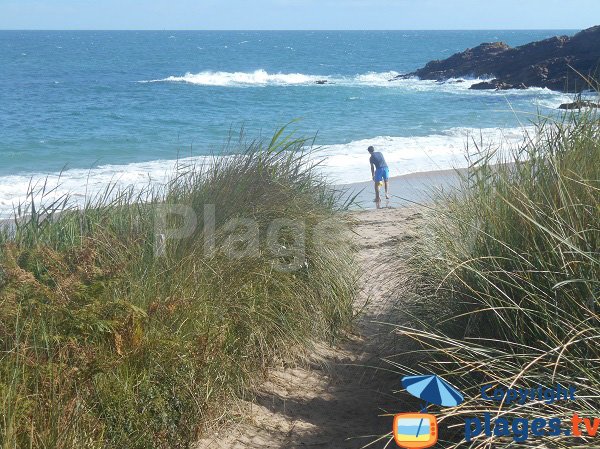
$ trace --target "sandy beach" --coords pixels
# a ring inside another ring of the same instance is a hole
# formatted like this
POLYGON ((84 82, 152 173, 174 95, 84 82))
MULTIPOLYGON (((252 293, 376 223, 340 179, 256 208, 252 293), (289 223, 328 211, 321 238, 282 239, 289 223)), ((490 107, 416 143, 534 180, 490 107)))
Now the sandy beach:
MULTIPOLYGON (((459 181, 458 177, 462 169, 457 170, 443 170, 412 173, 400 176, 390 177, 390 199, 386 200, 383 194, 385 189, 381 188, 382 198, 381 207, 403 207, 421 204, 429 202, 433 193, 441 191, 445 191, 457 187, 459 181)), ((374 201, 374 189, 372 181, 338 185, 338 187, 348 192, 349 197, 356 196, 354 208, 361 209, 372 209, 376 207, 374 201)))

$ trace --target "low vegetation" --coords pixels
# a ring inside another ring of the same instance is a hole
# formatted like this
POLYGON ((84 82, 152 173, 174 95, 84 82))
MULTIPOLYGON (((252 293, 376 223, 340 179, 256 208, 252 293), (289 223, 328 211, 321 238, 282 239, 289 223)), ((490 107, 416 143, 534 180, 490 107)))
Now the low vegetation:
POLYGON ((355 279, 350 248, 338 211, 341 198, 319 176, 305 150, 308 143, 279 134, 271 141, 249 143, 234 155, 199 166, 179 166, 167 186, 140 191, 107 191, 81 208, 71 208, 67 197, 42 206, 33 200, 27 207, 28 216, 3 227, 0 244, 0 447, 7 448, 179 448, 191 445, 204 425, 223 416, 226 401, 245 395, 253 381, 262 375, 274 358, 291 358, 317 338, 333 340, 351 321, 355 279))
POLYGON ((462 178, 461 189, 438 196, 430 226, 424 233, 417 255, 421 301, 419 307, 433 302, 437 306, 426 316, 420 311, 423 323, 417 326, 397 328, 399 332, 417 341, 421 347, 421 371, 437 373, 464 391, 466 400, 462 406, 441 412, 447 429, 440 435, 446 447, 501 447, 515 445, 515 433, 523 446, 549 448, 600 447, 600 440, 588 437, 582 423, 582 438, 567 435, 574 413, 587 418, 598 417, 600 406, 600 173, 600 121, 592 111, 566 115, 562 121, 542 120, 536 129, 518 149, 507 152, 480 147, 472 155, 472 164, 462 178), (559 418, 563 421, 561 435, 534 436, 513 428, 495 435, 482 433, 469 442, 464 439, 465 418, 482 418, 485 410, 492 411, 492 420, 501 417, 509 419, 559 418), (532 388, 562 385, 576 387, 576 401, 560 400, 549 405, 538 399, 519 405, 483 400, 480 390, 483 385, 504 388, 532 388))

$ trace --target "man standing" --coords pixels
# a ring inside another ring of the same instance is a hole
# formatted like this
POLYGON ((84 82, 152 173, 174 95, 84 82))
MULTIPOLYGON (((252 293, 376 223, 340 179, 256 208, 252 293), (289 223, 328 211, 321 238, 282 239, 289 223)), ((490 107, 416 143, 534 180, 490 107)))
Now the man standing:
POLYGON ((380 202, 380 196, 379 185, 383 180, 384 183, 386 199, 389 199, 388 189, 389 185, 389 169, 382 153, 380 152, 375 152, 374 146, 369 146, 368 151, 370 154, 370 165, 372 174, 372 178, 374 182, 376 195, 375 200, 376 204, 380 202))

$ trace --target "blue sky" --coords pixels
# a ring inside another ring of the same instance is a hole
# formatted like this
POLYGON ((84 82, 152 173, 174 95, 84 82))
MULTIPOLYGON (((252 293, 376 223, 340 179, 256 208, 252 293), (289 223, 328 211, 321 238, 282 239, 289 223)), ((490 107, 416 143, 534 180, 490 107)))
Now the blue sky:
POLYGON ((0 29, 268 29, 581 29, 600 23, 600 0, 448 0, 0 0, 0 29))

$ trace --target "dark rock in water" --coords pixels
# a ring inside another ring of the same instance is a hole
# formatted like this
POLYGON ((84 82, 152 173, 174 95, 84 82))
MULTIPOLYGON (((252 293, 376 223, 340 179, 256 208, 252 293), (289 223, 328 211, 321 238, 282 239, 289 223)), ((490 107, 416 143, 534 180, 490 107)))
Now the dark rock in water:
POLYGON ((502 42, 486 43, 453 55, 444 60, 431 61, 422 68, 408 74, 400 75, 394 79, 414 77, 429 80, 435 80, 465 77, 496 78, 490 82, 474 84, 471 89, 495 89, 500 90, 514 88, 541 87, 568 92, 578 92, 589 88, 589 84, 582 76, 590 78, 596 81, 600 80, 600 25, 579 32, 572 37, 558 36, 513 48, 502 42))
POLYGON ((526 89, 527 87, 522 83, 518 85, 514 85, 507 83, 501 81, 495 78, 494 80, 477 83, 470 86, 470 89, 477 90, 498 90, 521 89, 526 89))
POLYGON ((561 104, 558 109, 569 110, 587 108, 600 108, 600 103, 595 103, 590 101, 584 100, 578 100, 574 102, 561 104))
POLYGON ((477 90, 492 90, 497 88, 497 87, 496 83, 492 81, 490 82, 484 81, 486 82, 482 82, 474 84, 470 87, 470 89, 477 90))
POLYGON ((327 84, 330 82, 327 80, 318 80, 316 81, 315 82, 315 83, 321 85, 327 84))
POLYGON ((414 78, 415 76, 411 74, 400 74, 396 76, 395 77, 388 80, 390 82, 402 79, 407 79, 414 78))

